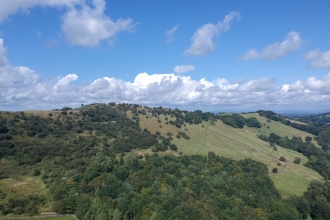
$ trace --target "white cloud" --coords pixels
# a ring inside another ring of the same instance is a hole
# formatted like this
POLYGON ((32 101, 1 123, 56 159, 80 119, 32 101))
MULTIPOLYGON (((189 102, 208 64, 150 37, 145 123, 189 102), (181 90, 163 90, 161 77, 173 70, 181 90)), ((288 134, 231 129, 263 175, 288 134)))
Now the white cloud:
POLYGON ((57 7, 64 6, 71 7, 77 4, 84 2, 84 0, 1 0, 0 3, 0 23, 4 21, 10 14, 13 14, 17 12, 17 11, 21 11, 28 14, 29 13, 29 9, 36 6, 42 6, 57 7))
POLYGON ((180 65, 182 66, 177 66, 174 68, 174 72, 178 74, 186 73, 190 71, 192 71, 196 68, 192 65, 180 65))
POLYGON ((62 30, 65 35, 67 39, 72 45, 91 46, 95 46, 99 45, 100 41, 108 39, 112 45, 114 36, 118 33, 122 31, 134 31, 135 27, 137 23, 133 24, 133 20, 129 18, 125 19, 119 19, 115 21, 112 20, 107 16, 104 13, 106 3, 105 0, 93 0, 93 9, 85 3, 81 5, 81 10, 74 8, 76 7, 71 7, 67 13, 61 18, 63 22, 61 26, 62 30))
POLYGON ((264 48, 259 52, 255 49, 253 49, 247 52, 244 56, 240 57, 241 60, 262 59, 266 59, 272 61, 280 58, 284 56, 290 52, 299 49, 303 42, 303 41, 300 37, 300 33, 292 31, 292 32, 288 33, 283 42, 279 43, 277 42, 270 45, 264 48))
POLYGON ((310 77, 304 82, 298 79, 295 83, 276 86, 276 79, 266 78, 237 80, 231 83, 222 77, 211 81, 204 78, 197 80, 190 77, 171 74, 155 74, 141 73, 136 76, 133 82, 126 81, 110 77, 95 79, 92 83, 76 84, 71 83, 79 79, 77 74, 70 74, 53 80, 44 78, 27 67, 12 66, 6 56, 6 49, 3 45, 3 39, 0 39, 0 109, 51 109, 66 106, 76 107, 85 104, 93 103, 126 102, 144 105, 163 105, 196 109, 201 107, 206 108, 218 109, 235 108, 239 110, 243 108, 268 109, 272 106, 289 106, 299 108, 315 106, 330 107, 330 73, 321 78, 310 77))
POLYGON ((74 81, 78 80, 78 76, 75 74, 68 74, 67 76, 60 78, 56 84, 55 83, 54 89, 59 89, 64 88, 70 85, 71 82, 74 81))
POLYGON ((173 36, 174 34, 177 30, 179 25, 175 25, 171 30, 166 30, 166 36, 165 34, 166 38, 166 43, 169 43, 174 41, 175 39, 173 36))
POLYGON ((311 68, 326 67, 330 67, 330 50, 326 51, 327 52, 321 53, 318 49, 316 50, 307 52, 305 55, 305 59, 310 61, 309 67, 311 68))
POLYGON ((134 23, 130 17, 125 19, 121 18, 114 21, 104 14, 106 4, 106 0, 0 0, 0 23, 4 21, 10 14, 14 14, 18 11, 22 11, 29 14, 29 9, 37 6, 60 7, 64 7, 68 10, 62 17, 62 22, 61 27, 64 34, 70 44, 84 46, 97 46, 102 40, 108 40, 109 45, 113 44, 114 37, 120 32, 125 31, 133 32, 138 23, 134 23), (88 5, 86 2, 92 2, 93 8, 88 5))
POLYGON ((6 49, 3 44, 5 42, 0 37, 0 88, 12 90, 12 89, 19 88, 28 84, 36 85, 39 81, 40 80, 38 75, 34 73, 34 71, 26 67, 15 67, 11 66, 6 56, 6 49))
POLYGON ((201 27, 196 31, 191 39, 192 40, 192 44, 184 53, 184 54, 189 55, 202 56, 207 54, 213 51, 214 50, 214 46, 213 41, 214 36, 218 36, 222 33, 220 32, 225 32, 229 30, 230 28, 230 23, 235 17, 239 19, 240 19, 240 14, 236 12, 231 12, 227 15, 226 15, 223 21, 216 24, 212 24, 208 23, 201 27))

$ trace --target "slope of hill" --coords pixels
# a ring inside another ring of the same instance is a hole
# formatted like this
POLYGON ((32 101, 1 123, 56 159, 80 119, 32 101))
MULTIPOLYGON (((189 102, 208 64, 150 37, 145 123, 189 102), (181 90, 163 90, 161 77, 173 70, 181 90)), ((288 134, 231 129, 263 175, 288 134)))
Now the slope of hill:
POLYGON ((208 122, 196 125, 192 124, 188 124, 183 128, 179 128, 165 123, 164 115, 159 116, 161 123, 157 123, 158 117, 140 117, 140 124, 142 128, 146 128, 154 134, 157 130, 165 137, 169 131, 173 134, 173 142, 178 146, 178 150, 185 154, 196 154, 207 155, 210 150, 217 154, 235 159, 251 158, 266 164, 269 170, 269 175, 273 180, 276 187, 284 197, 295 195, 302 195, 307 188, 311 180, 322 180, 322 177, 315 171, 300 164, 292 163, 296 157, 302 158, 302 164, 306 163, 308 159, 300 153, 280 147, 275 152, 269 144, 256 137, 259 133, 268 134, 273 133, 290 136, 300 136, 304 138, 312 135, 282 124, 278 122, 267 123, 266 119, 255 114, 245 115, 245 117, 256 116, 261 123, 265 123, 260 129, 252 128, 246 126, 242 129, 237 129, 227 125, 218 119, 213 126, 208 122), (176 134, 181 131, 186 133, 191 138, 187 140, 181 137, 177 139, 176 134), (278 159, 283 155, 288 160, 284 163, 278 159), (278 167, 279 171, 277 174, 271 172, 274 167, 278 167), (282 166, 277 166, 279 162, 282 166), (266 127, 271 124, 269 129, 266 127))
MULTIPOLYGON (((169 204, 167 202, 158 207, 151 203, 144 210, 133 201, 150 201, 148 196, 161 195, 172 201, 164 192, 187 196, 193 202, 184 204, 185 199, 178 203, 177 207, 186 207, 185 213, 195 206, 199 213, 194 217, 208 215, 199 206, 220 202, 218 197, 212 197, 213 201, 206 201, 204 195, 195 190, 207 179, 216 185, 208 186, 217 190, 218 184, 214 178, 227 182, 234 181, 232 186, 221 192, 229 202, 236 203, 234 197, 242 201, 239 210, 233 212, 229 206, 226 212, 216 213, 225 219, 237 214, 237 218, 247 212, 254 216, 277 216, 273 206, 280 198, 276 190, 292 202, 296 197, 301 202, 316 198, 302 196, 313 179, 322 181, 322 177, 315 171, 304 166, 310 160, 296 151, 273 145, 258 138, 260 134, 267 136, 274 133, 280 136, 298 136, 303 139, 315 136, 278 122, 268 120, 255 113, 243 114, 240 119, 255 118, 249 122, 255 123, 260 121, 260 128, 244 126, 237 128, 224 123, 221 115, 198 111, 191 112, 159 107, 153 108, 138 105, 109 103, 89 105, 76 109, 64 108, 60 110, 46 111, 0 112, 0 199, 0 208, 2 215, 32 215, 42 211, 56 210, 61 213, 75 213, 83 219, 101 219, 116 215, 128 218, 147 219, 161 214, 157 212, 169 204), (265 206, 251 201, 247 196, 257 192, 247 192, 236 178, 243 178, 252 189, 261 183, 253 182, 249 175, 257 169, 263 170, 260 177, 272 192, 267 196, 274 199, 265 206), (90 206, 104 207, 93 213, 98 216, 88 216, 90 206), (109 213, 104 213, 105 207, 101 205, 102 201, 111 206, 109 213), (296 158, 301 158, 301 164, 294 163, 296 158), (275 186, 273 191, 272 182, 268 182, 268 178, 272 179, 275 186), (168 176, 163 180, 162 171, 168 176), (246 166, 251 166, 251 170, 245 170, 246 166), (135 184, 149 178, 147 182, 135 184), (265 166, 253 161, 262 162, 265 166), (278 173, 272 172, 275 167, 278 173), (199 198, 204 201, 198 204, 199 198)), ((184 213, 171 212, 172 207, 163 215, 181 218, 184 213)), ((289 204, 297 211, 289 211, 303 216, 308 215, 293 204, 289 204)), ((318 190, 323 187, 328 188, 327 182, 324 186, 315 185, 318 190)), ((315 186, 310 185, 308 191, 315 186)))

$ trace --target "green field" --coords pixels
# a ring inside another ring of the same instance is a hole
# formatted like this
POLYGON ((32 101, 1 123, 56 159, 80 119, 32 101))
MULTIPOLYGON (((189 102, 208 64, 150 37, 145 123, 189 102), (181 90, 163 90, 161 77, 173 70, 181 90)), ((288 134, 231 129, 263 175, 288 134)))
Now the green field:
POLYGON ((246 126, 242 129, 236 129, 224 124, 219 119, 213 126, 207 122, 197 125, 191 125, 187 124, 185 128, 180 129, 170 125, 166 125, 163 114, 159 117, 162 122, 158 123, 155 117, 150 118, 140 115, 140 124, 142 128, 146 128, 153 133, 158 131, 165 137, 168 131, 172 133, 174 138, 173 143, 178 146, 178 151, 184 154, 196 154, 207 155, 210 150, 219 155, 237 159, 251 158, 266 164, 269 170, 269 175, 272 179, 276 187, 284 198, 293 195, 302 195, 306 190, 311 180, 315 179, 322 181, 323 178, 315 171, 304 166, 293 163, 294 157, 300 157, 303 164, 307 162, 307 158, 303 155, 295 151, 289 150, 278 146, 275 152, 271 146, 257 137, 257 134, 264 134, 268 135, 273 132, 281 136, 289 136, 287 137, 298 136, 304 138, 307 136, 315 137, 312 135, 274 121, 268 123, 266 118, 261 117, 257 114, 243 114, 244 117, 255 117, 264 125, 261 129, 251 128, 246 126), (188 140, 175 137, 178 131, 184 131, 192 139, 188 140), (279 161, 279 156, 284 156, 288 160, 284 163, 279 161), (270 171, 276 166, 279 171, 276 175, 270 171), (281 162, 281 166, 276 165, 281 162))
MULTIPOLYGON (((248 127, 246 127, 243 129, 255 135, 259 134, 263 134, 268 135, 271 133, 274 133, 282 137, 288 136, 290 138, 294 137, 292 136, 297 136, 301 137, 304 141, 306 136, 309 136, 313 138, 312 143, 313 143, 318 147, 320 147, 314 139, 315 136, 309 133, 302 131, 299 130, 289 126, 287 126, 279 122, 273 121, 269 122, 268 123, 266 118, 262 117, 257 113, 251 113, 249 114, 243 114, 241 115, 245 118, 254 117, 258 119, 262 125, 263 126, 259 129, 252 128, 248 127)), ((291 120, 293 122, 297 123, 301 123, 303 122, 299 122, 291 120)))

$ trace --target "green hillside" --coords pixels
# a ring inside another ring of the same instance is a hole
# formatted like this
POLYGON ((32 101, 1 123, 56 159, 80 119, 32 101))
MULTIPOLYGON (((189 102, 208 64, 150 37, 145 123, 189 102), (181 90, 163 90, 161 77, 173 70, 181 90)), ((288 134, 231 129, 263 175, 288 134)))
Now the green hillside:
MULTIPOLYGON (((308 196, 312 189, 327 192, 328 181, 324 182, 330 169, 328 165, 327 152, 324 144, 327 140, 322 127, 319 136, 300 130, 288 125, 287 119, 277 115, 270 115, 271 119, 256 113, 240 114, 215 114, 208 112, 196 111, 192 112, 159 107, 155 108, 129 104, 111 104, 94 104, 76 109, 66 108, 48 111, 0 112, 0 211, 3 216, 35 215, 43 211, 74 214, 82 219, 107 219, 111 218, 150 219, 165 216, 169 219, 184 219, 187 215, 191 219, 217 219, 216 216, 223 216, 219 219, 242 219, 248 212, 252 219, 276 219, 275 216, 285 216, 294 213, 293 219, 318 215, 319 209, 310 210, 309 206, 330 207, 328 203, 317 204, 317 198, 308 196), (162 198, 156 205, 153 200, 156 195, 162 198), (201 186, 208 186, 200 192, 201 186), (309 207, 301 208, 302 203, 309 207), (89 207, 94 207, 92 213, 89 207), (211 204, 220 204, 215 207, 211 204), (190 210, 196 210, 195 214, 190 210)), ((292 126, 314 132, 318 131, 313 125, 291 120, 292 126)), ((321 216, 328 216, 326 210, 321 216)))
MULTIPOLYGON (((293 163, 294 159, 297 157, 301 158, 303 164, 307 162, 307 158, 300 153, 280 147, 276 151, 267 143, 259 139, 256 135, 260 133, 267 134, 274 133, 282 135, 295 136, 300 136, 304 138, 312 135, 273 121, 267 124, 266 119, 255 114, 250 114, 256 116, 261 123, 266 123, 261 129, 251 128, 246 126, 242 129, 237 129, 227 125, 219 120, 212 125, 208 122, 196 125, 191 125, 187 124, 186 127, 179 129, 171 125, 165 125, 164 115, 158 116, 163 123, 158 123, 155 117, 147 118, 141 117, 140 123, 143 128, 147 128, 153 132, 159 131, 165 137, 168 131, 176 135, 180 131, 184 131, 191 138, 188 140, 174 137, 173 141, 178 147, 179 151, 185 154, 196 154, 207 155, 210 150, 217 154, 235 159, 251 158, 266 164, 269 170, 269 174, 282 196, 287 197, 293 195, 302 195, 306 190, 311 180, 322 180, 323 178, 315 171, 300 164, 300 165, 293 163), (279 173, 275 174, 270 171, 280 162, 279 173), (284 163, 279 161, 280 156, 285 156, 288 162, 284 163), (269 130, 265 127, 271 124, 269 130), (162 128, 159 127, 161 124, 162 128)), ((250 115, 243 115, 248 118, 250 115)))

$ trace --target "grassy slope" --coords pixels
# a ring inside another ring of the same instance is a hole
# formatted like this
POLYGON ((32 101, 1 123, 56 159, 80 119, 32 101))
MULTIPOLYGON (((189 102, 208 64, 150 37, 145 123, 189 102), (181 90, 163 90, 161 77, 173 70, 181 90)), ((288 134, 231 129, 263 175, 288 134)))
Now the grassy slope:
MULTIPOLYGON (((260 134, 257 129, 246 127, 243 129, 236 129, 224 124, 218 120, 215 125, 211 125, 207 122, 203 122, 203 125, 187 125, 186 130, 177 128, 171 125, 166 125, 162 115, 160 117, 162 122, 158 123, 156 117, 148 118, 140 114, 140 124, 142 128, 146 128, 153 133, 159 131, 164 137, 169 130, 174 136, 173 144, 174 142, 180 151, 185 154, 197 154, 206 155, 210 151, 214 151, 216 154, 236 159, 251 158, 264 163, 268 166, 270 176, 273 180, 276 187, 285 198, 291 195, 301 195, 307 189, 309 182, 313 179, 322 180, 322 177, 316 172, 301 165, 294 164, 293 161, 296 156, 302 158, 302 163, 307 162, 307 158, 301 154, 297 152, 278 147, 278 151, 275 151, 265 142, 256 137, 256 134, 260 134), (178 139, 175 136, 178 131, 185 131, 191 139, 187 140, 182 138, 178 139), (286 164, 282 162, 281 166, 277 166, 280 156, 284 156, 287 160, 286 164), (270 171, 276 166, 280 172, 276 175, 270 171), (161 124, 162 128, 159 127, 161 124)), ((304 138, 306 135, 313 136, 309 134, 276 122, 271 122, 270 129, 265 128, 261 128, 261 133, 267 134, 273 132, 282 136, 301 136, 304 138)), ((257 117, 263 124, 263 118, 257 117)), ((265 118, 266 127, 268 125, 265 118)))
MULTIPOLYGON (((246 127, 248 128, 244 129, 255 135, 260 134, 264 134, 268 136, 271 133, 275 133, 280 136, 282 137, 287 136, 290 138, 294 136, 300 136, 304 141, 306 136, 309 136, 313 138, 312 143, 313 143, 318 147, 320 147, 314 139, 314 135, 311 134, 294 128, 275 121, 270 121, 272 122, 268 123, 266 118, 262 117, 257 113, 252 113, 248 114, 242 114, 242 116, 246 118, 253 117, 257 118, 263 126, 264 123, 266 125, 261 127, 263 128, 258 129, 246 127), (269 129, 266 127, 269 126, 269 129)), ((305 124, 305 123, 295 121, 291 120, 293 122, 305 124)))

